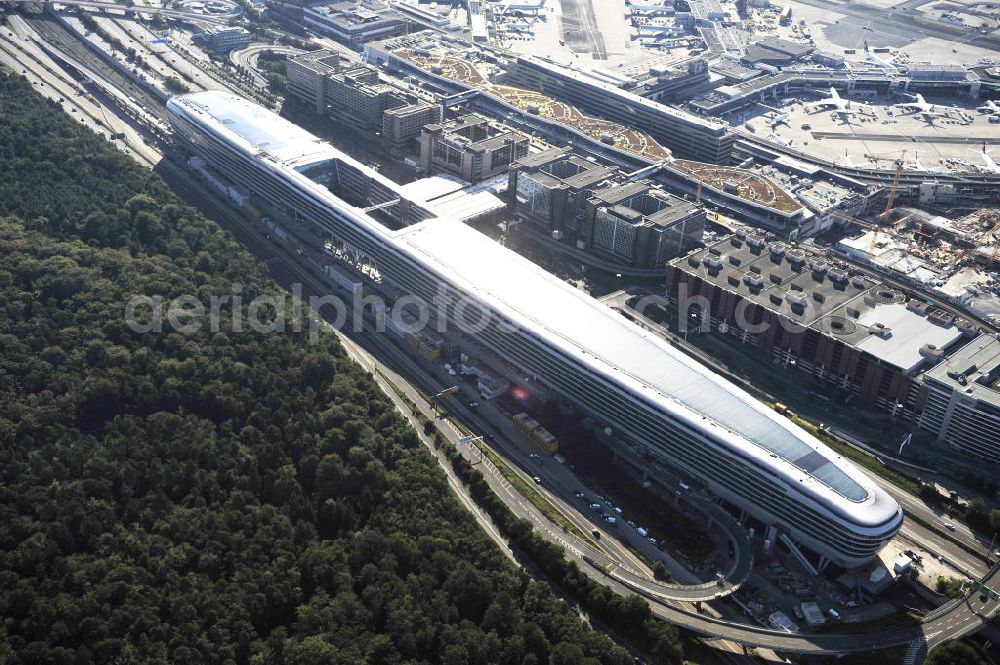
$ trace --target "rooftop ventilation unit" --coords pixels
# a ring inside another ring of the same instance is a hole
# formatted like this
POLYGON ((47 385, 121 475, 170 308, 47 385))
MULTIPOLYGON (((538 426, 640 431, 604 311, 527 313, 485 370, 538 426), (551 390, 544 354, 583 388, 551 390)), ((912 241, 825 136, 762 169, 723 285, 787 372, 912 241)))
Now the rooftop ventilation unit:
POLYGON ((869 332, 874 335, 878 336, 884 339, 890 337, 892 334, 892 329, 884 324, 876 322, 869 326, 869 332))
POLYGON ((927 358, 941 358, 943 355, 943 350, 932 344, 925 344, 920 347, 919 352, 922 357, 927 358))
POLYGON ((785 293, 785 298, 791 305, 800 306, 805 306, 807 300, 805 296, 802 292, 794 291, 789 291, 785 293))

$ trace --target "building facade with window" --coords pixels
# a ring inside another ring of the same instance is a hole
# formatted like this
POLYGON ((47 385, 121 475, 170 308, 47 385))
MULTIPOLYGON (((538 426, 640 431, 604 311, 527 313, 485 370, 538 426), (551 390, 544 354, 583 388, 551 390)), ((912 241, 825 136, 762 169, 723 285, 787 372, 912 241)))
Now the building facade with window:
POLYGON ((612 435, 613 444, 639 449, 649 460, 674 469, 730 505, 766 525, 768 537, 814 552, 819 569, 830 562, 847 569, 865 565, 897 534, 903 517, 896 502, 864 473, 796 425, 654 335, 628 321, 593 298, 456 219, 436 218, 401 229, 391 229, 304 172, 329 160, 347 161, 346 156, 270 111, 231 94, 211 91, 173 97, 167 105, 171 122, 182 142, 218 170, 241 182, 253 194, 286 209, 299 232, 348 249, 368 266, 377 266, 380 281, 438 306, 437 313, 449 326, 467 324, 484 344, 581 410, 612 435))

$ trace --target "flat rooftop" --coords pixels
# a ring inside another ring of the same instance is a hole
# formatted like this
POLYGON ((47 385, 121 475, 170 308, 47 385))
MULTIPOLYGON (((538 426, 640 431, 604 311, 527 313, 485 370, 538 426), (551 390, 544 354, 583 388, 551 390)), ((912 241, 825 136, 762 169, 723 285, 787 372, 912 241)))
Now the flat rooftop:
POLYGON ((871 331, 879 326, 888 331, 886 334, 871 334, 855 346, 884 362, 906 371, 911 371, 922 363, 923 359, 920 350, 925 345, 932 345, 939 349, 945 349, 961 338, 962 334, 952 323, 945 326, 936 324, 927 317, 915 313, 900 303, 888 303, 875 306, 860 313, 858 323, 866 327, 871 331))
MULTIPOLYGON (((379 48, 384 48, 395 57, 429 73, 469 88, 477 89, 521 112, 529 113, 572 129, 593 139, 653 160, 662 160, 670 157, 670 152, 649 135, 631 127, 586 114, 574 106, 536 91, 518 87, 490 82, 472 60, 456 57, 441 49, 437 43, 432 41, 417 48, 397 46, 412 41, 409 37, 401 39, 388 40, 379 48)), ((645 103, 651 102, 635 95, 631 96, 645 103)))
POLYGON ((993 336, 984 334, 977 337, 967 344, 958 349, 942 362, 925 373, 925 378, 935 379, 949 386, 955 391, 959 391, 1000 408, 1000 392, 998 392, 997 381, 1000 376, 1000 340, 993 336))
POLYGON ((314 51, 298 54, 291 57, 292 60, 314 72, 321 74, 335 73, 340 70, 341 62, 341 58, 339 54, 324 48, 314 51))
POLYGON ((788 320, 835 338, 905 372, 914 371, 922 362, 921 347, 928 343, 942 350, 960 339, 961 333, 950 318, 939 318, 926 306, 908 306, 905 295, 881 284, 869 276, 849 273, 847 268, 825 258, 817 258, 779 242, 766 242, 762 236, 742 240, 734 235, 710 246, 674 260, 671 265, 783 316, 788 320))
POLYGON ((670 163, 675 168, 717 190, 734 194, 751 203, 787 213, 794 213, 803 209, 803 205, 792 195, 787 192, 777 183, 768 177, 752 171, 735 167, 721 166, 686 160, 677 159, 670 163))
MULTIPOLYGON (((636 393, 673 404, 675 409, 693 416, 695 422, 702 418, 739 452, 773 467, 777 458, 783 461, 784 473, 794 482, 815 483, 814 488, 834 507, 858 517, 851 505, 877 502, 873 482, 806 432, 769 409, 742 390, 705 369, 655 335, 627 321, 611 309, 477 231, 449 220, 432 220, 396 232, 396 240, 412 249, 426 265, 457 282, 523 329, 532 331, 583 362, 599 365, 604 372, 634 386, 636 393)), ((892 516, 876 512, 876 522, 892 516)), ((889 504, 880 507, 892 511, 889 504)))
POLYGON ((648 181, 637 181, 604 188, 594 193, 593 198, 603 205, 608 206, 620 217, 635 223, 649 223, 656 226, 667 226, 678 220, 690 216, 698 208, 693 204, 681 198, 668 193, 654 186, 648 181))
POLYGON ((275 161, 290 167, 300 167, 313 162, 343 156, 340 152, 321 139, 276 114, 234 94, 214 90, 193 94, 173 97, 172 101, 187 108, 206 119, 210 118, 228 128, 232 139, 250 147, 257 154, 270 157, 275 161))

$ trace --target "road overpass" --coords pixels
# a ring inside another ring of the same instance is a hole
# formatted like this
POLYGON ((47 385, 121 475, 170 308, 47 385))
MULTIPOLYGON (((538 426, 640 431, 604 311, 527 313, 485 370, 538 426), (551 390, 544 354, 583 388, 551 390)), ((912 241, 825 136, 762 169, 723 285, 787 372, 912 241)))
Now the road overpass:
POLYGON ((229 56, 230 62, 237 67, 241 67, 250 74, 259 86, 264 87, 268 86, 268 80, 257 67, 258 59, 261 54, 267 52, 272 52, 289 56, 300 54, 303 50, 293 47, 267 44, 263 43, 255 43, 241 49, 230 51, 229 56))

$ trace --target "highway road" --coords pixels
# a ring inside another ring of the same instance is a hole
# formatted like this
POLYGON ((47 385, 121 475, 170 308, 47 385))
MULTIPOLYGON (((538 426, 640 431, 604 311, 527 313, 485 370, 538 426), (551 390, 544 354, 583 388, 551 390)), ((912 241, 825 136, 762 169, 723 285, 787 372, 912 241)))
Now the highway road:
MULTIPOLYGON (((57 4, 71 6, 84 6, 96 8, 113 14, 128 13, 157 14, 168 17, 184 19, 189 21, 212 24, 223 23, 228 23, 242 15, 242 8, 235 3, 230 3, 234 6, 232 11, 227 13, 208 13, 150 7, 142 4, 137 4, 132 6, 110 2, 83 0, 34 0, 34 4, 40 5, 57 4)), ((0 0, 0 5, 17 2, 21 0, 0 0)))
POLYGON ((125 133, 125 140, 119 143, 119 148, 150 169, 159 161, 160 155, 146 140, 149 136, 132 120, 127 118, 119 108, 104 105, 92 94, 81 94, 85 89, 41 48, 33 39, 33 33, 20 17, 13 15, 10 19, 10 31, 0 32, 1 60, 13 70, 27 77, 41 93, 56 100, 62 99, 61 105, 73 116, 96 132, 108 136, 119 133, 125 133))

